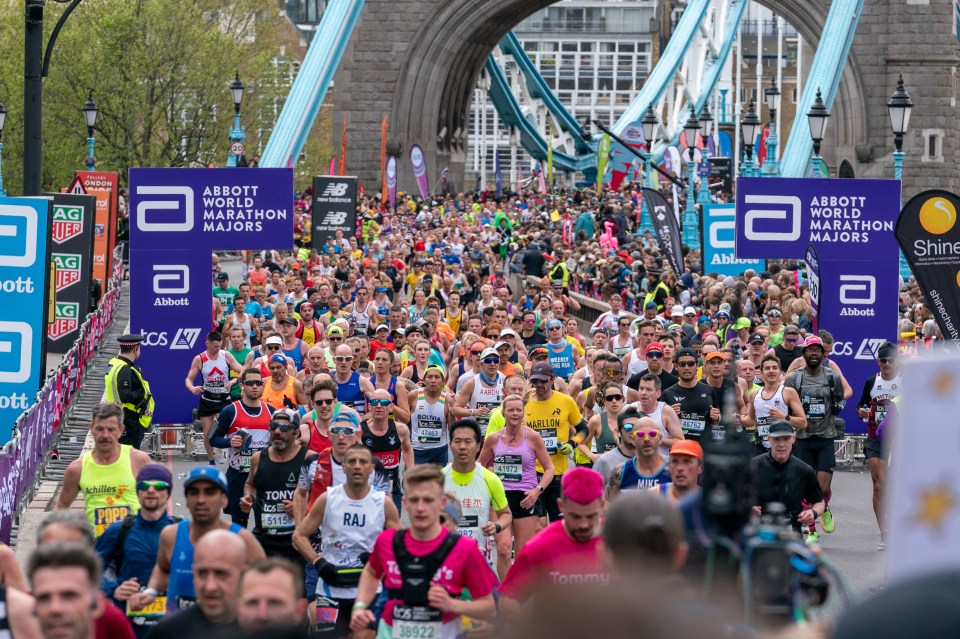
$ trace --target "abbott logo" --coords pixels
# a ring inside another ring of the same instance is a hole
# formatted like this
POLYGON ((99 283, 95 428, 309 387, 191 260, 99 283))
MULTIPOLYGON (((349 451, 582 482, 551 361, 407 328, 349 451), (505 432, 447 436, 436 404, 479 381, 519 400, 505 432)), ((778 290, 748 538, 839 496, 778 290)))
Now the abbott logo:
POLYGON ((749 208, 744 217, 744 237, 749 240, 762 241, 795 241, 799 239, 801 234, 801 203, 799 197, 793 196, 758 195, 744 195, 744 203, 750 205, 771 205, 778 208, 749 208), (789 230, 775 231, 757 231, 753 228, 758 221, 782 221, 789 224, 789 230))
POLYGON ((38 213, 33 207, 17 205, 0 206, 0 267, 26 268, 32 266, 36 260, 36 251, 38 235, 38 213))
POLYGON ((9 383, 14 384, 26 382, 30 379, 32 372, 32 366, 30 354, 33 338, 33 329, 28 323, 22 322, 0 321, 0 383, 9 383))
POLYGON ((715 210, 710 214, 714 218, 709 227, 709 245, 715 249, 735 249, 734 235, 735 225, 735 210, 715 210))
POLYGON ((138 186, 135 193, 139 196, 162 196, 169 199, 143 199, 138 203, 136 211, 136 222, 139 230, 147 232, 181 232, 193 230, 194 224, 194 193, 192 188, 183 186, 138 186), (162 221, 155 221, 159 216, 158 211, 173 211, 180 214, 180 219, 173 215, 163 216, 162 221))
POLYGON ((347 194, 348 183, 329 183, 325 188, 320 197, 342 197, 347 194))
POLYGON ((163 295, 180 295, 189 293, 189 268, 184 265, 155 264, 153 268, 154 272, 153 283, 153 289, 156 294, 163 295))
POLYGON ((876 297, 876 281, 875 277, 867 275, 840 275, 840 300, 842 304, 859 305, 874 305, 876 297))

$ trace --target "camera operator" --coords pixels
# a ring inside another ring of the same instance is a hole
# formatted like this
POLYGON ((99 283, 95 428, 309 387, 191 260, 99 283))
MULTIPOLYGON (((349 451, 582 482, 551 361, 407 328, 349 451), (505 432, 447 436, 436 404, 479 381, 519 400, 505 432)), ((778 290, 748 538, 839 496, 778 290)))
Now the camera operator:
POLYGON ((816 474, 812 467, 791 454, 797 432, 787 420, 777 420, 771 423, 768 438, 771 450, 752 459, 754 485, 756 492, 756 501, 753 514, 760 515, 770 503, 782 503, 795 531, 800 532, 802 526, 810 526, 823 514, 825 506, 816 474))

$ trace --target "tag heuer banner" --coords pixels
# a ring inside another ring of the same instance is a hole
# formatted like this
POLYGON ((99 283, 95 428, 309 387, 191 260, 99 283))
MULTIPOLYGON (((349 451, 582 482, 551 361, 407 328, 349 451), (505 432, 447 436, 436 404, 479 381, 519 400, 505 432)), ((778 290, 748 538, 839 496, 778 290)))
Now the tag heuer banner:
MULTIPOLYGON (((321 252, 329 239, 334 239, 337 230, 342 231, 345 239, 357 236, 357 178, 348 176, 314 176, 313 181, 313 209, 311 246, 321 252)), ((388 182, 390 179, 390 172, 388 164, 388 182)))
POLYGON ((51 234, 52 239, 51 258, 55 267, 55 295, 54 316, 50 318, 47 330, 49 352, 63 354, 71 347, 90 309, 91 281, 93 267, 94 223, 96 211, 96 197, 89 195, 58 194, 46 194, 53 199, 51 234))
POLYGON ((957 223, 957 216, 960 209, 960 197, 950 192, 939 190, 930 190, 918 194, 906 203, 901 212, 895 230, 897 239, 923 293, 932 306, 931 309, 945 340, 960 341, 960 227, 957 223))

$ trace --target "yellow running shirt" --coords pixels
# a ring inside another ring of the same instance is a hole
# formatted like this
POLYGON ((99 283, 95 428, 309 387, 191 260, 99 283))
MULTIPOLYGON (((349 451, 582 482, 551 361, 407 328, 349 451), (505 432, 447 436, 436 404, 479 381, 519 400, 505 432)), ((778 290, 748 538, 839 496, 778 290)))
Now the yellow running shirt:
POLYGON ((97 464, 92 457, 92 451, 83 455, 81 469, 80 488, 84 496, 86 515, 94 529, 95 536, 99 537, 109 525, 139 511, 139 503, 136 490, 136 480, 132 470, 131 459, 131 445, 121 445, 121 451, 118 460, 108 465, 97 464))
MULTIPOLYGON (((582 421, 583 417, 574 399, 569 396, 554 390, 547 401, 539 401, 532 397, 525 406, 525 424, 530 428, 538 431, 543 439, 554 463, 556 476, 560 475, 566 471, 568 466, 568 456, 557 452, 559 445, 569 440, 572 428, 582 421)), ((537 461, 537 471, 543 473, 542 467, 537 461)))

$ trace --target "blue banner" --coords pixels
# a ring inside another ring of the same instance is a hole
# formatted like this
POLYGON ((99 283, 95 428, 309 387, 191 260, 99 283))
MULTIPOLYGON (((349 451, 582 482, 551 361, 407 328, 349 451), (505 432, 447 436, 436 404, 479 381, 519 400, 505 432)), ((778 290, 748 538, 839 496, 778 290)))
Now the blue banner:
MULTIPOLYGON (((885 250, 889 243, 884 238, 893 236, 894 225, 899 214, 900 184, 898 180, 861 179, 755 178, 742 177, 737 180, 736 257, 743 259, 803 259, 808 243, 815 243, 821 258, 841 258, 873 251, 882 245, 885 250)), ((894 243, 892 259, 897 260, 894 243)))
MULTIPOLYGON (((138 363, 155 398, 154 424, 190 423, 198 399, 187 391, 183 382, 194 357, 204 350, 205 335, 213 328, 212 311, 211 255, 213 250, 260 249, 290 250, 293 246, 293 174, 291 169, 130 169, 131 216, 131 331, 146 336, 138 363)), ((335 198, 348 196, 335 190, 325 195, 335 198)))
POLYGON ((0 286, 3 302, 0 306, 0 444, 10 441, 15 421, 32 403, 39 389, 43 377, 42 348, 46 332, 45 313, 50 304, 46 296, 48 275, 51 271, 49 242, 51 235, 50 226, 52 201, 40 198, 0 198, 0 286))
POLYGON ((717 273, 724 276, 737 276, 749 269, 759 272, 765 270, 765 260, 737 259, 734 252, 736 207, 732 204, 712 204, 704 207, 701 243, 703 250, 703 273, 717 273))

